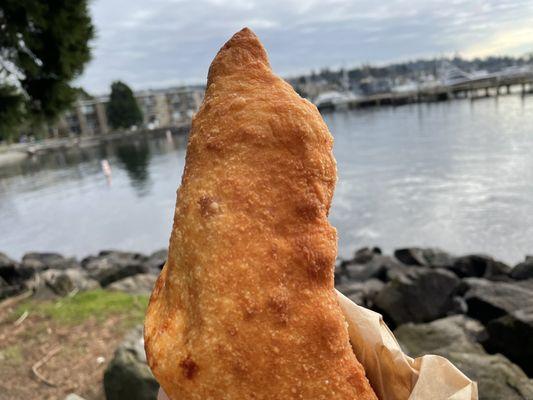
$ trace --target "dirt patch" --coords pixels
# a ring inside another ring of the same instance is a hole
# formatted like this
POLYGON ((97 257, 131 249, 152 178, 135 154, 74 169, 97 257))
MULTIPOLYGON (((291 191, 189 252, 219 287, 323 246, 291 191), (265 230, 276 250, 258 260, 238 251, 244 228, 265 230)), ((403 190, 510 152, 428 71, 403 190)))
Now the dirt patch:
MULTIPOLYGON (((116 348, 128 330, 134 325, 141 322, 145 303, 137 298, 133 299, 130 306, 111 307, 112 311, 103 313, 95 307, 91 296, 82 295, 81 299, 64 299, 54 302, 23 301, 4 307, 0 306, 0 400, 30 399, 63 400, 68 393, 75 393, 89 400, 104 400, 102 383, 104 370, 111 359, 116 348), (81 305, 80 314, 90 305, 94 313, 85 315, 81 318, 64 318, 81 305), (47 383, 38 378, 31 368, 48 355, 52 356, 38 368, 37 372, 47 383), (63 306, 67 313, 59 311, 63 306)), ((108 292, 99 291, 96 297, 99 305, 108 292)), ((112 296, 111 303, 116 304, 117 298, 112 296)))

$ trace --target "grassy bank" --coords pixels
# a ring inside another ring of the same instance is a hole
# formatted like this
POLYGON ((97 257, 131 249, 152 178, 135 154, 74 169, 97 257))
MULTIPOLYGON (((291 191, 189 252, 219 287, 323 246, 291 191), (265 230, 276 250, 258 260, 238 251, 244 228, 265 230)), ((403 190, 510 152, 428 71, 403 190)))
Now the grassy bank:
POLYGON ((54 300, 40 300, 31 299, 21 300, 16 304, 0 305, 0 375, 3 379, 0 383, 0 399, 24 399, 35 398, 53 400, 61 400, 69 393, 75 392, 89 400, 99 400, 104 398, 101 383, 104 370, 119 342, 131 327, 142 322, 149 296, 131 295, 126 293, 96 290, 79 293, 71 297, 54 300))
POLYGON ((18 306, 12 316, 19 318, 25 312, 33 313, 41 317, 50 319, 58 322, 67 324, 80 323, 89 318, 93 318, 100 321, 117 314, 121 314, 125 317, 125 322, 137 322, 142 320, 148 300, 148 296, 138 295, 132 295, 122 292, 113 292, 100 289, 79 293, 74 296, 60 299, 55 301, 49 301, 27 300, 18 306))

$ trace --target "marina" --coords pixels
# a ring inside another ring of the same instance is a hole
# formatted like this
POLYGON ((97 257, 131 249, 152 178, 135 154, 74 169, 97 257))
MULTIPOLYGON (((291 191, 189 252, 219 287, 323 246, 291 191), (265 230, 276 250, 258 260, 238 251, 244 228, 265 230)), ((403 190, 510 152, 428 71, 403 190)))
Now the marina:
POLYGON ((435 81, 430 84, 412 84, 398 90, 393 90, 383 93, 377 93, 361 96, 357 96, 350 92, 329 92, 326 98, 320 96, 314 101, 318 108, 323 111, 350 109, 388 105, 395 106, 414 103, 443 101, 460 98, 476 99, 481 98, 513 94, 527 95, 533 92, 533 68, 513 68, 496 73, 488 74, 470 74, 450 66, 452 77, 441 81, 435 81))

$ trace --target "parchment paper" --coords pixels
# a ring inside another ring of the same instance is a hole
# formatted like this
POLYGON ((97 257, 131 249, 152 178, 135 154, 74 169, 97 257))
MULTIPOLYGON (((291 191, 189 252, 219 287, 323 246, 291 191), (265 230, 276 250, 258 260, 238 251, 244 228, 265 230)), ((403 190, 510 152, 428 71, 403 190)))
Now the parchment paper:
POLYGON ((434 355, 427 355, 414 359, 404 354, 394 336, 384 322, 381 315, 365 308, 357 305, 337 291, 340 304, 348 324, 348 328, 351 342, 358 360, 363 364, 368 378, 373 388, 380 400, 478 400, 477 384, 469 379, 449 361, 442 357, 434 355))

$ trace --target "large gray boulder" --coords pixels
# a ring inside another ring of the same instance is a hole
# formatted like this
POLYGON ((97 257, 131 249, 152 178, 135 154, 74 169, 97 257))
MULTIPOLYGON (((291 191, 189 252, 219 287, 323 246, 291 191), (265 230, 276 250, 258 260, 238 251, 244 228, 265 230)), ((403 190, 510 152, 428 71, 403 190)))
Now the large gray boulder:
POLYGON ((0 300, 17 295, 26 289, 23 281, 23 277, 19 274, 19 266, 17 262, 13 260, 3 253, 0 253, 0 300))
POLYGON ((456 311, 457 306, 454 300, 454 296, 460 285, 460 279, 449 271, 442 269, 432 269, 413 267, 406 267, 404 272, 396 275, 385 286, 374 299, 375 305, 389 320, 398 325, 408 322, 422 322, 431 321, 456 311))
POLYGON ((368 258, 369 255, 358 255, 352 260, 344 261, 341 266, 349 280, 364 281, 371 279, 377 279, 388 282, 390 271, 404 268, 405 267, 392 257, 375 253, 373 253, 372 257, 368 258))
POLYGON ((163 249, 156 251, 150 255, 146 261, 146 264, 149 269, 151 273, 159 274, 159 272, 163 267, 167 259, 168 255, 168 251, 166 249, 163 249))
POLYGON ((139 326, 129 333, 116 350, 113 358, 104 373, 104 389, 106 396, 106 400, 154 400, 156 399, 159 386, 152 374, 147 364, 143 341, 142 328, 139 326))
POLYGON ((34 291, 34 298, 46 299, 60 296, 65 296, 77 290, 80 291, 96 289, 100 287, 99 282, 91 278, 82 270, 77 268, 75 269, 69 269, 65 270, 51 269, 46 270, 37 274, 27 283, 28 287, 34 291))
POLYGON ((511 271, 511 267, 486 255, 468 255, 466 256, 458 257, 451 267, 451 270, 460 277, 481 277, 493 280, 504 280, 509 278, 509 274, 511 271))
POLYGON ((0 279, 0 300, 2 300, 6 298, 14 296, 24 291, 24 286, 17 284, 10 285, 1 278, 0 279))
POLYGON ((151 273, 147 273, 145 274, 139 274, 122 279, 114 282, 108 286, 108 289, 115 291, 120 291, 132 294, 150 294, 154 286, 158 276, 151 273))
POLYGON ((371 279, 363 282, 349 282, 338 285, 336 287, 341 293, 357 304, 363 306, 370 308, 374 307, 374 300, 378 293, 381 291, 385 284, 381 281, 376 279, 371 279))
POLYGON ((479 278, 466 278, 463 281, 467 288, 464 297, 468 305, 468 315, 485 323, 493 319, 498 318, 511 313, 517 310, 533 307, 533 291, 529 290, 525 287, 512 283, 492 281, 479 278))
POLYGON ((24 255, 22 259, 21 266, 23 269, 37 272, 48 269, 66 269, 75 268, 79 266, 75 258, 67 258, 62 255, 57 253, 41 252, 31 252, 24 255))
POLYGON ((347 275, 350 280, 363 281, 370 279, 375 279, 386 280, 387 273, 388 269, 400 267, 391 257, 379 255, 375 255, 372 259, 363 264, 359 263, 350 263, 346 265, 346 271, 347 275))
POLYGON ((514 267, 510 273, 510 275, 513 279, 520 280, 529 279, 533 279, 533 256, 526 256, 525 261, 518 264, 514 267))
POLYGON ((487 325, 487 329, 489 336, 484 345, 492 352, 498 352, 503 354, 522 368, 530 377, 533 376, 533 307, 514 311, 502 317, 490 321, 487 325))
POLYGON ((356 251, 352 259, 338 259, 335 266, 335 282, 338 284, 350 280, 363 281, 374 278, 382 280, 386 279, 387 270, 391 268, 400 267, 399 263, 391 257, 381 255, 381 249, 376 247, 372 248, 365 247, 356 251))
POLYGON ((395 250, 394 255, 399 261, 406 265, 415 266, 425 266, 437 268, 451 268, 455 261, 455 257, 437 248, 404 248, 395 250))
POLYGON ((377 247, 370 248, 368 247, 358 249, 354 254, 354 256, 351 261, 355 263, 362 264, 364 264, 370 261, 373 257, 377 255, 381 255, 382 253, 381 249, 377 247))
POLYGON ((0 253, 0 277, 6 282, 10 284, 15 283, 15 281, 19 280, 19 275, 17 272, 17 267, 18 263, 10 258, 4 253, 0 253))
POLYGON ((461 315, 444 318, 428 323, 415 325, 411 323, 403 325, 395 330, 395 335, 402 347, 410 356, 417 357, 426 354, 436 354, 447 358, 471 379, 478 383, 480 400, 524 400, 533 398, 533 380, 529 379, 522 370, 500 354, 489 355, 477 341, 484 340, 486 334, 482 325, 478 322, 461 315))
POLYGON ((463 315, 453 315, 427 323, 416 324, 412 323, 405 324, 397 328, 394 332, 396 337, 401 344, 403 349, 411 355, 416 357, 431 352, 441 349, 453 348, 454 351, 476 352, 483 351, 482 346, 478 343, 487 339, 487 334, 486 329, 480 322, 463 315))
POLYGON ((514 284, 518 287, 520 287, 529 291, 533 292, 533 278, 531 279, 519 280, 514 282, 514 284))
POLYGON ((133 275, 149 272, 149 267, 145 264, 147 259, 142 254, 117 251, 103 251, 97 256, 92 256, 88 257, 82 261, 82 265, 90 277, 98 281, 104 287, 114 282, 133 275))

